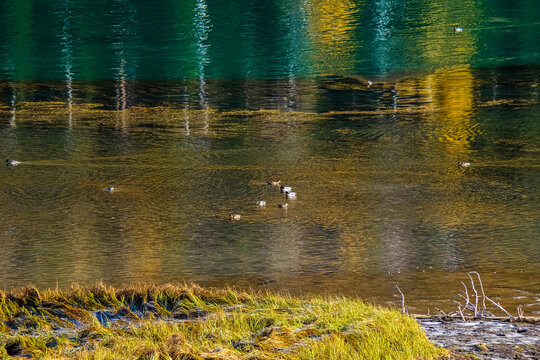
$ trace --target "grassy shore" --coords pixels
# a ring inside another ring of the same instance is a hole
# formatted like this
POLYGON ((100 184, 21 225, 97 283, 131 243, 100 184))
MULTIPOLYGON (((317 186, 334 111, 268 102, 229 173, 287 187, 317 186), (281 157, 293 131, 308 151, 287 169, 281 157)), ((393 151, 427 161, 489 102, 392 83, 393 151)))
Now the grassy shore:
POLYGON ((326 297, 302 298, 266 293, 251 293, 228 290, 203 289, 197 286, 151 286, 112 288, 100 284, 90 288, 74 287, 67 290, 50 290, 40 291, 32 287, 20 291, 0 292, 0 357, 19 356, 37 359, 307 359, 443 359, 449 356, 448 351, 434 346, 412 318, 390 309, 370 305, 356 299, 340 297, 326 297))

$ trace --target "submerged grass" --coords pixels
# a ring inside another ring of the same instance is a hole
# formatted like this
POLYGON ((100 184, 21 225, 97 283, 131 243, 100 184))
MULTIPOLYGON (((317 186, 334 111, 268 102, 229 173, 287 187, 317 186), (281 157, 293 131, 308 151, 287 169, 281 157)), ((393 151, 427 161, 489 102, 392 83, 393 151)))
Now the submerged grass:
POLYGON ((433 359, 449 357, 448 352, 431 344, 413 319, 394 310, 366 304, 356 299, 337 297, 300 298, 268 293, 250 293, 241 291, 204 289, 195 285, 174 286, 170 285, 129 287, 118 289, 99 284, 91 288, 75 286, 67 290, 41 290, 31 287, 20 291, 0 292, 0 358, 11 356, 23 356, 41 359, 288 359, 433 359))

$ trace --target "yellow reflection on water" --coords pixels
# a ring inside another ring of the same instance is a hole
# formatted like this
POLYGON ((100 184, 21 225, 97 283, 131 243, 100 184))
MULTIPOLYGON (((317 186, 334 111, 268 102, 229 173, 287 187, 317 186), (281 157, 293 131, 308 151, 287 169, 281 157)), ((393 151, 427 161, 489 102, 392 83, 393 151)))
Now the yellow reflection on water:
POLYGON ((469 66, 463 66, 439 70, 428 77, 428 81, 432 87, 436 89, 434 99, 434 104, 438 109, 438 116, 434 117, 434 121, 440 121, 440 133, 439 140, 445 142, 456 152, 462 153, 467 152, 475 135, 475 127, 471 122, 471 116, 473 112, 473 78, 469 66))
MULTIPOLYGON (((407 81, 399 84, 400 95, 417 95, 426 103, 431 112, 422 118, 428 125, 426 129, 433 147, 438 149, 436 160, 429 164, 434 170, 443 174, 440 185, 440 192, 449 194, 446 202, 434 201, 426 204, 427 208, 426 216, 433 217, 449 226, 448 231, 453 232, 453 227, 475 219, 479 209, 484 208, 473 193, 463 197, 461 183, 468 181, 465 173, 459 169, 458 162, 467 162, 471 160, 472 153, 471 144, 481 131, 473 117, 474 113, 474 78, 469 66, 458 66, 444 69, 440 69, 431 74, 418 78, 413 81, 407 81)), ((452 234, 446 234, 450 239, 452 234)))
POLYGON ((457 155, 464 156, 468 154, 472 142, 479 131, 477 125, 470 120, 474 110, 474 78, 469 65, 465 65, 437 70, 432 74, 399 83, 399 92, 401 97, 417 95, 432 113, 424 119, 435 125, 432 130, 434 136, 447 146, 448 150, 457 155))
POLYGON ((356 12, 357 10, 355 4, 351 1, 314 0, 311 5, 312 9, 309 26, 313 39, 313 60, 315 72, 324 73, 354 73, 354 69, 355 59, 354 58, 355 50, 358 45, 357 40, 353 38, 354 29, 358 26, 356 12))

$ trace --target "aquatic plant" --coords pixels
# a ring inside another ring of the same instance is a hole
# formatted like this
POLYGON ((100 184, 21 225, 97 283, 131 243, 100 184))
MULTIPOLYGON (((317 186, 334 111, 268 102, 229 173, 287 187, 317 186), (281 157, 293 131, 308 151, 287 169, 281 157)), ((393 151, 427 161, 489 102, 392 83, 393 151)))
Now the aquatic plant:
POLYGON ((202 288, 196 285, 135 286, 116 288, 98 284, 89 288, 75 285, 65 290, 39 290, 34 287, 8 292, 0 292, 0 357, 24 355, 42 359, 190 359, 433 359, 447 356, 448 352, 431 344, 413 319, 397 311, 367 304, 357 299, 334 296, 303 298, 267 293, 253 293, 228 289, 219 290, 202 288))

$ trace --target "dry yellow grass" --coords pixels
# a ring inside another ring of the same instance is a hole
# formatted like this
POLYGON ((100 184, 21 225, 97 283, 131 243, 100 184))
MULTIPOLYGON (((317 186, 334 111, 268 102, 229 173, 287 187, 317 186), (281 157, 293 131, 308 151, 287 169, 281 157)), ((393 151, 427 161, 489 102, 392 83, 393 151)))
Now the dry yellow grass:
POLYGON ((11 355, 25 355, 40 359, 327 359, 432 359, 448 357, 448 352, 431 344, 413 319, 394 310, 370 305, 355 299, 340 297, 301 298, 267 293, 249 293, 229 289, 221 290, 205 289, 195 285, 137 286, 117 289, 99 284, 91 288, 75 286, 67 290, 39 290, 32 287, 16 292, 0 292, 0 357, 5 358, 11 355))

